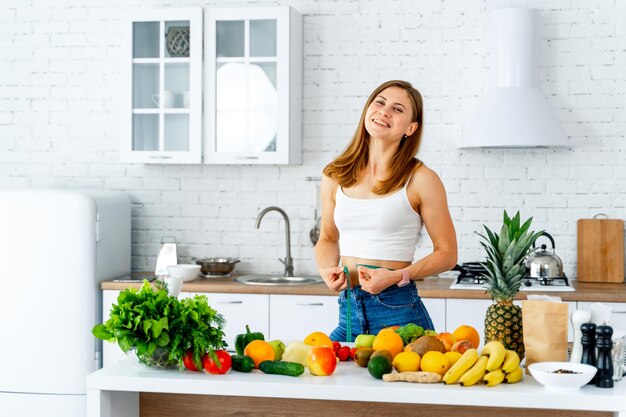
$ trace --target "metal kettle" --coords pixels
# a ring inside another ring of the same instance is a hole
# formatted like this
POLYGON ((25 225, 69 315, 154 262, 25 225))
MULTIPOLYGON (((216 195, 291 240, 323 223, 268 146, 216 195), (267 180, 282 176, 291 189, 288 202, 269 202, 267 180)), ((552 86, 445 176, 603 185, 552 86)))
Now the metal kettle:
POLYGON ((533 249, 528 258, 527 263, 527 267, 531 278, 537 278, 542 280, 563 277, 563 263, 559 256, 556 255, 555 250, 555 242, 551 235, 546 232, 543 232, 542 236, 546 236, 550 241, 552 245, 552 250, 547 250, 547 245, 543 244, 538 248, 535 248, 535 244, 533 242, 533 249))

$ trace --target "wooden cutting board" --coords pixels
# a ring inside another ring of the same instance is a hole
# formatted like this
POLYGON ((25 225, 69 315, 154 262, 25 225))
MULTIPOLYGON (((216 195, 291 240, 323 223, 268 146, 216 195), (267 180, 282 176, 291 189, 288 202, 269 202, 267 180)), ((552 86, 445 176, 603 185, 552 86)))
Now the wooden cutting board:
POLYGON ((624 282, 624 221, 617 219, 597 219, 581 219, 577 221, 578 267, 578 280, 582 282, 595 282, 618 283, 624 282))

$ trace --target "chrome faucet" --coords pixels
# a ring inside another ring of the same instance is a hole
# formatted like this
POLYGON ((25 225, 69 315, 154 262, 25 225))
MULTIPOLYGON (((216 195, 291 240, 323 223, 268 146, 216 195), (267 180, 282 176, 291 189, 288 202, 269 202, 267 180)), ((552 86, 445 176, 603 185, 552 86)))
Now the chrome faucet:
POLYGON ((286 252, 286 259, 278 259, 285 265, 284 277, 294 277, 293 266, 293 261, 291 257, 290 244, 290 222, 288 217, 285 211, 277 206, 271 206, 264 209, 258 214, 255 225, 258 230, 262 219, 269 211, 275 211, 279 212, 283 216, 285 223, 286 252))

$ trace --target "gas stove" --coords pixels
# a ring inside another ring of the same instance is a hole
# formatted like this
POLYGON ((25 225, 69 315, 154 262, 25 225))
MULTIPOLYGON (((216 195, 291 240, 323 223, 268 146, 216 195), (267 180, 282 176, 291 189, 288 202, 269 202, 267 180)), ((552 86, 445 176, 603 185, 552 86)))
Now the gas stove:
MULTIPOLYGON (((446 276, 457 271, 459 272, 450 288, 451 289, 478 290, 486 290, 486 279, 484 276, 486 269, 478 262, 469 262, 456 265, 446 276)), ((568 278, 565 276, 557 278, 545 279, 532 278, 528 275, 522 280, 521 291, 546 292, 570 292, 575 290, 570 284, 568 278)))

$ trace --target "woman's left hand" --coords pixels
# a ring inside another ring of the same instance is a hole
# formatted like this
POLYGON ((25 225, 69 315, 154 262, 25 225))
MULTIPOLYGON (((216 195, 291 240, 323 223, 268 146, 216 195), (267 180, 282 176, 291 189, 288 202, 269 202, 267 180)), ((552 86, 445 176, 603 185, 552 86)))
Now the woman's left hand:
POLYGON ((362 290, 374 294, 378 294, 387 288, 398 283, 402 278, 400 271, 393 271, 383 268, 376 269, 359 266, 357 269, 359 281, 362 290))

